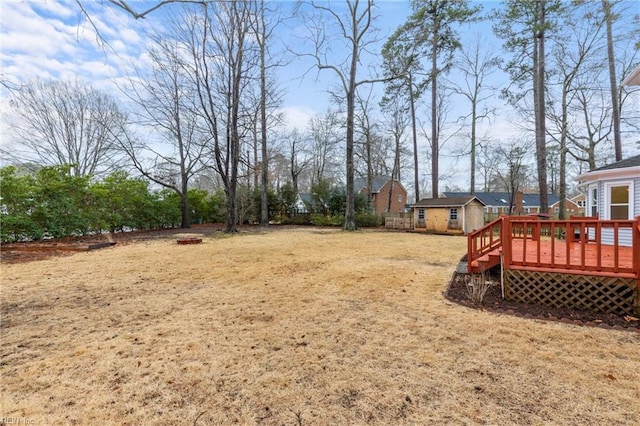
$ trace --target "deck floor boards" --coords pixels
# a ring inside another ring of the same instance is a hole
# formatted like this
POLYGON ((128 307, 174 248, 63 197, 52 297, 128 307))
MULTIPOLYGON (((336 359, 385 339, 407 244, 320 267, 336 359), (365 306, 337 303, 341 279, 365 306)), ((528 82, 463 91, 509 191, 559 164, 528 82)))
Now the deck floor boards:
POLYGON ((555 240, 553 250, 551 241, 538 241, 517 239, 511 241, 512 253, 512 262, 534 266, 538 265, 562 268, 568 266, 570 269, 584 265, 586 270, 608 270, 617 268, 623 271, 631 272, 633 267, 633 252, 632 247, 619 246, 617 263, 615 256, 615 247, 611 245, 600 245, 600 252, 598 252, 598 245, 594 243, 570 242, 555 240))
MULTIPOLYGON (((553 251, 551 241, 543 241, 526 240, 526 245, 523 239, 515 239, 511 241, 512 262, 519 266, 526 266, 547 268, 551 270, 556 269, 573 269, 580 268, 583 264, 582 260, 584 255, 584 271, 611 271, 616 269, 615 249, 610 245, 601 245, 599 254, 597 244, 590 243, 555 241, 553 251)), ((633 252, 632 247, 619 246, 618 251, 617 269, 621 272, 633 272, 633 252)), ((479 263, 488 261, 490 255, 499 255, 503 248, 499 248, 472 262, 472 267, 478 268, 479 263)))

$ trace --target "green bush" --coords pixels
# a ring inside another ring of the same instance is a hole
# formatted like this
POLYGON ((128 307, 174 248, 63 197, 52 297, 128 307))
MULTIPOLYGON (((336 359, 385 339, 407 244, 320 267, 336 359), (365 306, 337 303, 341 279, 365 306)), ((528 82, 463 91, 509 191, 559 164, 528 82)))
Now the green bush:
POLYGON ((356 215, 356 223, 358 227, 378 227, 382 225, 382 217, 374 213, 360 213, 356 215))
POLYGON ((300 214, 298 215, 294 215, 289 217, 285 216, 280 218, 280 223, 286 225, 295 225, 304 226, 312 224, 312 214, 300 214))
POLYGON ((311 214, 311 224, 318 226, 342 226, 344 223, 344 215, 331 215, 311 214))
POLYGON ((36 190, 32 199, 33 203, 28 211, 36 226, 44 235, 56 238, 87 233, 91 231, 91 222, 92 198, 89 188, 89 177, 73 176, 70 172, 71 166, 52 166, 40 168, 35 174, 35 182, 36 190))

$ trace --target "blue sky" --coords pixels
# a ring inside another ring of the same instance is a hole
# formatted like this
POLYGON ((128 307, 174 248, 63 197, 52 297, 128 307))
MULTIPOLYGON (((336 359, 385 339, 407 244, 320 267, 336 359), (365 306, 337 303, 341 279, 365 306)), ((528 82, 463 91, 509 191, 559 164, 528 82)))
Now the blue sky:
MULTIPOLYGON (((145 32, 160 27, 165 14, 174 13, 180 6, 170 5, 156 11, 143 20, 136 20, 105 2, 83 1, 91 17, 91 23, 84 17, 76 1, 1 1, 0 11, 2 79, 16 86, 33 78, 55 79, 80 78, 102 89, 112 92, 114 81, 127 75, 133 64, 139 64, 145 49, 145 32), (97 37, 94 25, 109 45, 105 47, 97 37)), ((313 71, 302 75, 312 64, 306 60, 294 60, 289 66, 279 72, 280 82, 285 88, 285 109, 299 108, 300 112, 292 114, 301 116, 324 111, 328 105, 325 90, 330 83, 330 77, 313 71)), ((375 22, 383 38, 403 22, 410 12, 409 2, 388 0, 378 3, 379 16, 375 22)), ((299 22, 287 21, 279 31, 295 33, 302 30, 299 22)), ((141 10, 151 2, 134 2, 130 4, 141 10)), ((283 2, 279 5, 285 9, 293 6, 294 2, 283 2)), ((2 87, 1 95, 4 100, 10 93, 2 87)), ((296 43, 297 37, 288 37, 288 41, 296 43)))
MULTIPOLYGON (((174 13, 181 6, 171 5, 163 7, 142 20, 136 20, 104 1, 82 0, 91 18, 91 23, 85 18, 75 0, 51 1, 11 1, 1 0, 0 5, 0 49, 3 82, 17 86, 34 78, 53 79, 70 79, 79 78, 117 97, 121 96, 115 83, 132 72, 133 66, 143 64, 146 44, 145 32, 162 26, 164 15, 174 13), (109 45, 103 45, 96 34, 95 27, 109 45)), ((334 74, 324 71, 318 74, 308 59, 300 58, 278 71, 278 78, 284 94, 282 108, 290 127, 304 128, 313 114, 323 114, 330 105, 327 89, 335 84, 334 74)), ((376 26, 381 43, 407 18, 411 11, 410 2, 402 0, 384 0, 376 3, 376 26)), ((498 116, 489 129, 496 140, 506 140, 521 133, 516 124, 518 119, 512 109, 496 97, 493 102, 498 111, 498 116)), ((463 40, 472 40, 480 34, 485 40, 485 48, 499 55, 502 43, 493 36, 490 22, 475 25, 463 34, 463 40)), ((300 39, 305 30, 302 22, 291 19, 280 28, 288 47, 294 50, 303 49, 300 39)), ((442 160, 449 163, 448 170, 454 180, 464 181, 468 168, 467 163, 457 164, 445 149, 442 160)), ((380 64, 380 55, 364 56, 361 70, 380 64)), ((449 119, 453 119, 468 107, 462 100, 455 100, 449 119)), ((4 86, 0 90, 0 109, 6 114, 9 91, 4 86)), ((1 120, 0 143, 5 144, 8 138, 6 115, 1 120)), ((496 71, 493 84, 499 87, 507 81, 504 73, 496 71)), ((155 2, 130 2, 140 10, 155 2)), ((483 2, 485 11, 499 5, 497 1, 483 2)), ((294 6, 293 1, 284 1, 277 4, 284 9, 294 6)), ((427 143, 422 139, 420 156, 426 156, 427 143)), ((423 109, 422 117, 429 116, 423 109)), ((640 2, 635 1, 640 12, 640 2)))

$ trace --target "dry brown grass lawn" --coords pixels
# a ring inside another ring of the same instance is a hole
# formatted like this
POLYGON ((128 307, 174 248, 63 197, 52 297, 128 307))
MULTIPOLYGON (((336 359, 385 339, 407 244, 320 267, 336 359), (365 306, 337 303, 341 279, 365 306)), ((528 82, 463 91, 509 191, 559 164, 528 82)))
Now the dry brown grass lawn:
POLYGON ((174 238, 144 242, 35 262, 2 265, 1 418, 33 419, 34 424, 346 424, 492 424, 625 425, 640 424, 640 333, 599 329, 499 315, 461 307, 444 299, 442 293, 467 244, 465 238, 371 231, 348 233, 336 230, 294 229, 229 236, 217 234, 192 247, 177 245, 174 238))

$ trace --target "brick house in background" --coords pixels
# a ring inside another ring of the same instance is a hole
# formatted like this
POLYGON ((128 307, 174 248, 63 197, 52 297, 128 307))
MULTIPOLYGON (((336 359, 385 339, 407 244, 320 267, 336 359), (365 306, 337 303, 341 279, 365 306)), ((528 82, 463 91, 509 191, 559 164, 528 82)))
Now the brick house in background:
MULTIPOLYGON (((584 216, 585 214, 586 198, 585 194, 580 194, 576 196, 565 201, 565 206, 566 218, 569 218, 571 216, 584 216)), ((560 202, 558 201, 550 206, 550 212, 554 218, 559 217, 559 210, 560 202)))
POLYGON ((363 178, 358 178, 354 180, 354 192, 366 195, 370 192, 371 200, 371 204, 373 209, 376 214, 391 213, 402 213, 406 211, 407 197, 407 191, 398 179, 391 179, 389 176, 375 176, 372 181, 372 188, 369 190, 367 186, 367 180, 363 178))

